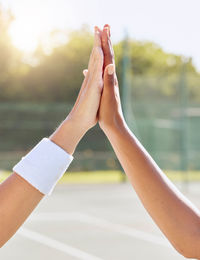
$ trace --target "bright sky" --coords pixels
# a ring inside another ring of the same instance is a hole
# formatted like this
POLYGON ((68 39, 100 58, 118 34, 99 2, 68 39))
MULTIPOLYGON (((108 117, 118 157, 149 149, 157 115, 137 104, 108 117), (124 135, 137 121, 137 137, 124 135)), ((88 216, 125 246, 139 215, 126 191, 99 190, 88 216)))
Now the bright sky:
POLYGON ((157 43, 167 51, 192 57, 196 66, 200 69, 200 17, 199 13, 200 9, 200 0, 124 0, 120 1, 112 0, 37 0, 0 0, 3 5, 11 8, 16 18, 16 21, 11 30, 12 39, 16 46, 25 50, 33 50, 35 47, 40 36, 56 28, 65 29, 75 29, 80 28, 82 24, 88 24, 92 29, 95 24, 101 26, 106 23, 110 24, 112 28, 112 36, 114 41, 121 39, 124 35, 125 27, 128 32, 130 37, 140 40, 149 40, 157 43))

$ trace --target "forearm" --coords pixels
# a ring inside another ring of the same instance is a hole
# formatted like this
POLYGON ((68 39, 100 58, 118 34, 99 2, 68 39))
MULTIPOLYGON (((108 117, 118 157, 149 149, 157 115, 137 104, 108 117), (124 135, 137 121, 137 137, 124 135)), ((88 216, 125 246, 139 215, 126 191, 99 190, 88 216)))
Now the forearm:
POLYGON ((0 186, 0 248, 10 239, 31 213, 44 196, 44 195, 31 185, 25 180, 17 174, 14 173, 6 179, 0 186))
POLYGON ((120 162, 130 181, 141 200, 144 206, 157 224, 178 251, 184 255, 195 257, 200 257, 200 217, 199 212, 177 189, 164 174, 155 163, 136 138, 124 123, 119 129, 112 131, 107 131, 106 134, 112 145, 120 162))
MULTIPOLYGON (((4 245, 23 223, 35 208, 44 196, 44 194, 37 189, 28 182, 17 173, 13 173, 10 177, 5 180, 0 186, 0 246, 4 245)), ((57 130, 53 133, 49 139, 65 150, 67 153, 72 154, 74 151, 78 142, 83 134, 84 134, 82 130, 81 132, 78 127, 71 122, 72 121, 65 120, 57 130)))

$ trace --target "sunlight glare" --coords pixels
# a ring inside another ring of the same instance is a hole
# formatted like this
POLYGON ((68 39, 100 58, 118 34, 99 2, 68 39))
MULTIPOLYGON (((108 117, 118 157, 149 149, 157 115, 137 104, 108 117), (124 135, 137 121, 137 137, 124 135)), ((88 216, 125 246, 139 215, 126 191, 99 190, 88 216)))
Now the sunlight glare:
POLYGON ((23 23, 18 20, 17 20, 11 25, 10 32, 12 42, 16 47, 25 52, 33 52, 37 47, 39 42, 41 31, 40 33, 40 28, 38 24, 35 22, 31 24, 30 23, 26 24, 23 23))

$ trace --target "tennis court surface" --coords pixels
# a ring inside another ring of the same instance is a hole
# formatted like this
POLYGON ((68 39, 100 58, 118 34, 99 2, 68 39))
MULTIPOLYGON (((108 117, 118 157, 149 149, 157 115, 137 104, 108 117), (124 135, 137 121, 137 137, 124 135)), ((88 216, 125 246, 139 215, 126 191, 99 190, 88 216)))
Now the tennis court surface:
MULTIPOLYGON (((123 183, 119 184, 76 184, 58 185, 53 194, 49 197, 45 198, 14 237, 0 250, 0 259, 5 260, 37 260, 69 260, 81 259, 90 260, 135 260, 152 259, 173 260, 184 259, 170 245, 160 232, 144 209, 129 183, 123 183)), ((199 193, 195 193, 189 197, 197 204, 198 200, 200 201, 199 193)), ((196 183, 194 188, 197 192, 200 187, 196 183)))

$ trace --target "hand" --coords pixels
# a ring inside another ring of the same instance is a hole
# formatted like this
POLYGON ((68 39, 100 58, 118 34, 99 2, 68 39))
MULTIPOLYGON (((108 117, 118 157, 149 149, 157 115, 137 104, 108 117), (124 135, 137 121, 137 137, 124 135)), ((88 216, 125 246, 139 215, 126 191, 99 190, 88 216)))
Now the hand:
POLYGON ((88 70, 84 71, 85 78, 84 80, 77 99, 73 108, 67 117, 64 121, 54 133, 48 138, 52 141, 58 145, 70 154, 73 154, 77 145, 86 132, 97 123, 97 114, 99 107, 100 101, 103 85, 102 72, 103 74, 103 64, 104 58, 102 49, 101 44, 101 33, 99 29, 95 26, 95 35, 94 46, 89 61, 88 70))
POLYGON ((114 130, 120 126, 125 123, 122 111, 120 98, 118 82, 115 70, 114 53, 110 37, 110 27, 107 25, 105 25, 101 34, 102 46, 104 57, 104 84, 101 101, 99 111, 99 124, 103 131, 105 132, 109 131, 114 130))
POLYGON ((90 58, 88 68, 89 69, 84 71, 85 78, 84 80, 77 99, 73 108, 66 120, 70 120, 77 124, 77 127, 82 128, 85 132, 94 126, 97 122, 97 114, 100 102, 103 85, 102 72, 103 74, 103 59, 104 61, 103 53, 101 45, 101 41, 100 30, 95 26, 95 37, 94 46, 90 58))

